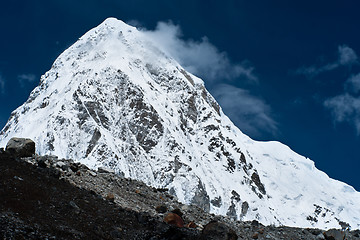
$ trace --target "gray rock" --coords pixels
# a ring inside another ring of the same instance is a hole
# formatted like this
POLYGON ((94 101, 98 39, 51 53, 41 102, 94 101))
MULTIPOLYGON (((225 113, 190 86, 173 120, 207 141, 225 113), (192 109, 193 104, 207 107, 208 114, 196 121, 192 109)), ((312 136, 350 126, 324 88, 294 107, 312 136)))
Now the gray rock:
POLYGON ((9 153, 18 157, 30 157, 34 155, 35 153, 35 144, 31 139, 21 138, 17 138, 15 137, 10 139, 6 146, 6 150, 5 151, 9 153))
POLYGON ((234 240, 238 239, 238 237, 234 230, 233 230, 223 223, 215 221, 212 221, 204 227, 204 228, 201 235, 201 239, 214 240, 234 240))
POLYGON ((324 232, 325 239, 328 240, 344 240, 345 236, 345 232, 335 229, 331 229, 324 232))
POLYGON ((323 233, 321 233, 317 235, 315 239, 318 240, 324 240, 325 239, 325 235, 324 237, 323 233))
POLYGON ((221 208, 222 202, 221 196, 217 197, 215 197, 215 198, 211 200, 211 204, 214 206, 219 208, 220 206, 221 208))
POLYGON ((161 205, 157 206, 155 210, 157 211, 155 212, 162 213, 166 213, 168 209, 167 208, 165 205, 161 205))
POLYGON ((80 163, 70 163, 69 166, 70 168, 73 172, 77 172, 79 169, 80 163))
POLYGON ((249 205, 246 201, 242 203, 241 214, 241 218, 245 216, 247 214, 249 207, 249 205))
POLYGON ((229 207, 227 212, 226 215, 234 220, 238 219, 237 218, 237 213, 236 211, 234 202, 232 202, 232 203, 229 207))
POLYGON ((65 171, 67 171, 69 167, 67 164, 61 161, 57 161, 59 162, 56 162, 56 166, 60 168, 65 171))
POLYGON ((74 210, 75 213, 78 214, 80 213, 80 209, 76 204, 75 202, 71 201, 70 200, 69 204, 74 210))
POLYGON ((210 200, 208 195, 205 189, 205 187, 202 183, 200 179, 199 178, 198 188, 195 193, 195 195, 191 201, 191 203, 198 206, 204 210, 204 211, 209 212, 210 208, 210 200))
POLYGON ((115 173, 115 171, 114 170, 107 167, 99 167, 98 170, 99 173, 115 173))
POLYGON ((47 166, 46 161, 42 159, 39 159, 38 162, 38 166, 42 168, 46 168, 47 166))
POLYGON ((14 176, 14 179, 21 181, 23 181, 23 178, 16 176, 14 176))

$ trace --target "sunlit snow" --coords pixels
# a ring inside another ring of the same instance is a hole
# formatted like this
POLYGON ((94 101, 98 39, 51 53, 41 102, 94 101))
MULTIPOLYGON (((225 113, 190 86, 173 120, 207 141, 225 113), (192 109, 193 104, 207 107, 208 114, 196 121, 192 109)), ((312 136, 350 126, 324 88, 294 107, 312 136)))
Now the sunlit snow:
POLYGON ((294 152, 288 147, 278 142, 257 142, 242 133, 224 114, 215 101, 205 89, 202 80, 187 72, 174 60, 163 52, 158 44, 147 38, 145 34, 117 19, 109 18, 97 27, 89 31, 57 58, 50 70, 41 77, 40 85, 33 90, 27 102, 15 110, 0 135, 0 147, 4 147, 9 139, 14 136, 31 138, 37 143, 37 154, 49 154, 82 162, 92 168, 106 166, 125 176, 141 180, 155 187, 168 188, 181 202, 196 203, 216 214, 228 215, 239 220, 257 220, 266 224, 324 228, 341 228, 349 224, 353 229, 360 228, 360 193, 344 183, 332 179, 314 167, 314 162, 294 152))

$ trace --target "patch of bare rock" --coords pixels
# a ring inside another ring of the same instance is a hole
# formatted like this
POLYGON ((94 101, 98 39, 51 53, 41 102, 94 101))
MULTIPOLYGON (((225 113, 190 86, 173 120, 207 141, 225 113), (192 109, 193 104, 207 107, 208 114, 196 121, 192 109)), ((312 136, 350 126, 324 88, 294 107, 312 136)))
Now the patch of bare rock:
POLYGON ((160 239, 261 239, 332 239, 336 240, 353 239, 360 239, 360 230, 344 231, 333 229, 327 231, 316 229, 308 229, 285 227, 265 226, 256 221, 248 222, 235 221, 227 217, 214 215, 204 211, 197 206, 180 204, 166 189, 158 189, 150 187, 139 181, 128 179, 116 174, 110 169, 104 167, 94 171, 82 164, 69 159, 60 159, 55 156, 39 156, 35 154, 35 148, 29 139, 17 139, 12 141, 11 148, 0 149, 0 239, 149 239, 153 240, 160 239))

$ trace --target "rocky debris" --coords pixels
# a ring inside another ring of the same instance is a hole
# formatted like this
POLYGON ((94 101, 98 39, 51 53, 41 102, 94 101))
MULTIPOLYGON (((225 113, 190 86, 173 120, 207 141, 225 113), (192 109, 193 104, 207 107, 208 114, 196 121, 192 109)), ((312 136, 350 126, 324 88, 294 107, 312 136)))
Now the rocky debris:
POLYGON ((80 213, 80 209, 76 204, 74 201, 70 201, 69 204, 74 210, 75 213, 78 214, 80 213))
POLYGON ((109 192, 106 196, 106 200, 113 202, 115 201, 115 197, 114 194, 110 193, 109 192))
POLYGON ((46 168, 47 166, 47 165, 43 159, 39 159, 38 164, 38 166, 42 168, 46 168))
POLYGON ((106 167, 99 167, 98 170, 99 173, 115 173, 113 169, 106 167))
MULTIPOLYGON (((15 158, 6 154, 0 154, 0 239, 100 239, 152 239, 156 240, 165 239, 198 239, 200 233, 197 229, 178 228, 160 221, 146 213, 126 208, 122 208, 115 204, 105 200, 101 195, 84 189, 80 186, 76 186, 63 176, 70 174, 80 177, 70 170, 66 173, 60 168, 56 170, 62 173, 56 176, 52 157, 15 158), (45 169, 34 163, 41 159, 46 165, 45 169), (14 179, 15 175, 23 181, 14 179)), ((81 172, 87 171, 79 167, 81 172)))
POLYGON ((345 238, 345 233, 346 232, 335 229, 330 229, 326 231, 323 234, 326 240, 344 240, 345 238))
POLYGON ((30 157, 35 154, 35 143, 30 139, 23 138, 19 138, 13 137, 7 143, 5 151, 12 155, 13 155, 17 157, 30 157))
POLYGON ((157 206, 155 210, 157 211, 155 212, 162 213, 166 213, 168 210, 166 206, 164 205, 161 205, 157 206))
POLYGON ((69 167, 68 165, 61 161, 59 161, 55 163, 56 167, 60 168, 64 171, 67 171, 69 167))
POLYGON ((253 239, 258 239, 259 237, 259 233, 257 232, 255 232, 252 236, 253 239))
POLYGON ((191 221, 192 222, 190 222, 185 226, 188 228, 197 228, 198 227, 195 223, 191 221))
POLYGON ((185 205, 180 203, 171 195, 167 189, 159 189, 150 187, 141 182, 125 178, 112 172, 90 170, 84 165, 69 159, 59 159, 55 156, 35 156, 23 158, 16 158, 3 151, 0 156, 0 239, 18 239, 25 235, 29 239, 142 239, 280 239, 360 239, 360 231, 350 231, 309 229, 286 227, 265 226, 256 221, 248 222, 235 221, 228 217, 213 215, 194 205, 185 205), (337 238, 338 234, 346 238, 337 238))
POLYGON ((89 171, 89 174, 94 177, 98 176, 97 175, 95 172, 91 171, 89 171))
POLYGON ((212 240, 237 240, 238 238, 237 233, 236 235, 235 231, 230 228, 225 224, 217 221, 212 221, 205 226, 202 232, 202 234, 201 239, 212 240))
MULTIPOLYGON (((359 199, 356 191, 346 191, 348 186, 328 178, 315 168, 312 161, 295 153, 286 146, 277 142, 256 142, 247 137, 224 115, 216 101, 205 88, 202 80, 185 71, 178 63, 161 52, 145 35, 122 22, 112 18, 91 30, 57 58, 49 71, 43 75, 40 85, 32 92, 27 102, 14 111, 0 135, 1 142, 5 143, 11 136, 28 134, 42 142, 37 147, 37 153, 56 153, 93 166, 108 166, 119 174, 143 181, 152 186, 166 187, 183 202, 190 203, 223 215, 228 215, 235 220, 255 219, 268 224, 291 224, 297 222, 303 226, 325 227, 350 224, 353 228, 358 219, 359 205, 348 203, 347 199, 359 199), (312 202, 306 200, 315 195, 317 203, 322 203, 323 212, 312 214, 312 202), (275 172, 265 168, 270 165, 278 166, 278 172, 288 173, 276 175, 278 187, 273 187, 271 180, 275 172), (343 185, 342 191, 318 191, 319 188, 329 189, 343 185), (314 180, 312 185, 300 178, 305 175, 314 180), (285 190, 297 192, 298 196, 283 194, 285 190), (232 192, 241 193, 241 197, 234 196, 232 192), (327 213, 326 206, 331 206, 331 212, 327 213), (347 212, 339 211, 344 205, 347 212), (264 160, 270 164, 260 164, 264 160)), ((63 161, 66 165, 61 168, 60 175, 87 189, 91 184, 81 183, 90 173, 78 169, 77 164, 63 161), (79 178, 73 177, 73 171, 79 178)), ((105 179, 106 187, 99 193, 102 197, 123 180, 115 180, 115 184, 105 179)), ((115 189, 114 194, 116 204, 125 205, 127 198, 120 196, 115 189)), ((113 172, 99 168, 99 175, 113 172)), ((131 204, 140 210, 146 205, 141 202, 139 206, 131 204)), ((147 193, 140 189, 138 194, 141 198, 147 193)), ((150 211, 156 214, 153 206, 150 211)), ((45 166, 43 161, 38 166, 45 166)))

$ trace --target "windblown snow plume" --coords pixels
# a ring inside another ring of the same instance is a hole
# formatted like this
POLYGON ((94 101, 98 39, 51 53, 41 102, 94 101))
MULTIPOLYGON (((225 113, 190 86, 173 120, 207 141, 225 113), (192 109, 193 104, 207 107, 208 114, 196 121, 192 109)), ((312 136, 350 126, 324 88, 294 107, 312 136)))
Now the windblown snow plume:
POLYGON ((360 194, 350 186, 330 178, 324 173, 316 169, 312 161, 297 154, 283 144, 276 142, 257 142, 242 133, 223 113, 218 104, 204 87, 203 81, 185 70, 174 60, 166 55, 158 44, 133 27, 111 17, 97 27, 88 32, 57 58, 50 70, 41 77, 40 85, 33 90, 28 100, 11 114, 9 121, 0 133, 0 148, 13 136, 31 138, 36 142, 38 154, 48 154, 75 159, 93 168, 104 166, 112 168, 119 174, 142 181, 152 186, 166 188, 182 202, 195 204, 213 213, 227 215, 239 220, 257 220, 265 224, 325 228, 360 228, 360 194))

